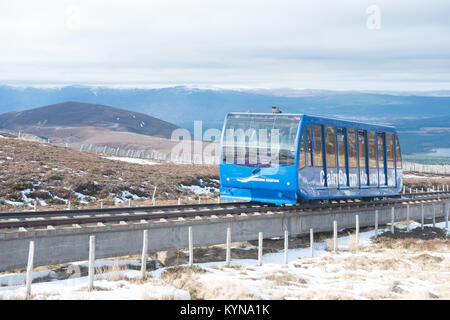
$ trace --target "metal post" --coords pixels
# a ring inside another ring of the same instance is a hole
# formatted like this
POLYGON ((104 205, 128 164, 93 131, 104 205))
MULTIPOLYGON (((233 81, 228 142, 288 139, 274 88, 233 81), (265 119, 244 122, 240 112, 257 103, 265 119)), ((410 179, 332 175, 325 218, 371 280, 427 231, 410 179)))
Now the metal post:
POLYGON ((152 198, 152 202, 153 206, 156 206, 156 199, 154 198, 152 198))
POLYGON ((337 221, 333 221, 333 251, 336 252, 337 250, 337 221))
POLYGON ((144 280, 146 276, 146 268, 147 260, 148 242, 148 230, 144 230, 143 233, 143 244, 141 262, 141 279, 144 280))
POLYGON ((201 198, 199 196, 198 203, 199 204, 201 204, 201 198))
POLYGON ((263 233, 261 232, 259 232, 258 237, 258 266, 262 266, 262 262, 263 244, 263 233))
POLYGON ((131 207, 132 203, 132 199, 130 199, 132 198, 128 199, 128 207, 131 207))
POLYGON ((395 207, 392 207, 391 212, 391 233, 394 234, 394 230, 395 216, 395 207))
POLYGON ((378 217, 379 219, 378 212, 378 208, 375 212, 375 238, 377 238, 378 234, 378 217))
POLYGON ((93 284, 95 272, 94 264, 95 262, 95 235, 94 237, 93 235, 89 237, 89 259, 88 278, 88 289, 90 292, 93 288, 93 284))
POLYGON ((356 217, 356 246, 358 250, 359 244, 359 215, 356 215, 355 219, 356 217))
POLYGON ((411 231, 410 230, 410 225, 409 227, 410 219, 410 206, 408 203, 407 208, 407 232, 411 231))
POLYGON ((37 200, 35 200, 34 203, 34 211, 37 211, 37 200))
POLYGON ((285 230, 284 233, 284 264, 288 264, 288 244, 289 234, 287 230, 285 230))
POLYGON ((100 203, 100 207, 102 210, 103 206, 103 201, 101 199, 100 203))
POLYGON ((67 210, 71 210, 71 202, 69 199, 68 203, 68 207, 67 210))
POLYGON ((314 237, 313 228, 310 228, 310 245, 311 257, 314 257, 314 237))
POLYGON ((231 228, 228 227, 227 229, 226 244, 226 266, 230 266, 231 254, 230 250, 231 246, 231 228))
POLYGON ((31 297, 31 293, 32 273, 33 269, 34 251, 34 241, 30 241, 29 246, 29 251, 27 267, 26 280, 26 299, 30 299, 31 297))
POLYGON ((181 205, 181 200, 182 199, 178 198, 178 205, 181 205))
POLYGON ((189 245, 189 266, 192 267, 193 265, 193 239, 192 228, 190 225, 188 229, 189 245))

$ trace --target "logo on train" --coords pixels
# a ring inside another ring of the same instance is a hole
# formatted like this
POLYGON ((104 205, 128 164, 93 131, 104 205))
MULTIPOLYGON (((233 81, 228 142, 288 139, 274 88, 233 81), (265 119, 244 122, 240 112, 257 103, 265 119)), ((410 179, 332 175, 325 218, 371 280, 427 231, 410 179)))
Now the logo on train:
POLYGON ((268 182, 278 183, 279 181, 279 179, 268 178, 264 176, 258 174, 254 174, 249 177, 245 178, 239 178, 236 180, 243 183, 252 182, 250 181, 268 182))

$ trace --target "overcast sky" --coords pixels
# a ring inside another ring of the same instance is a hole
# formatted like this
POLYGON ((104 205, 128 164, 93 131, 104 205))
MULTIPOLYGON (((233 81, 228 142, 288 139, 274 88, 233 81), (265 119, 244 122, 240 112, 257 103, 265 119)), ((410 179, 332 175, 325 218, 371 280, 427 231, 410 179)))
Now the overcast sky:
POLYGON ((294 1, 278 0, 142 0, 74 1, 42 0, 36 1, 0 0, 0 84, 79 84, 153 86, 186 85, 203 87, 260 88, 364 89, 371 90, 450 90, 450 0, 398 0, 376 1, 354 0, 294 1))

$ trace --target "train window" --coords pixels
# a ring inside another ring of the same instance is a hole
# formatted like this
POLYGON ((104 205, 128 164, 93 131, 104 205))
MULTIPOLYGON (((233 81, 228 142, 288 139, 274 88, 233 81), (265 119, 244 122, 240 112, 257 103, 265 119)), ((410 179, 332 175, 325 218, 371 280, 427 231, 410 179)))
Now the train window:
POLYGON ((368 131, 368 141, 369 161, 369 168, 372 168, 376 169, 377 168, 376 149, 376 133, 373 131, 368 131))
POLYGON ((358 131, 358 138, 359 142, 358 146, 359 152, 359 159, 360 169, 364 169, 366 166, 366 154, 365 135, 365 131, 361 131, 358 131))
POLYGON ((317 167, 323 167, 322 138, 322 126, 320 125, 315 125, 313 126, 314 136, 314 165, 317 167))
POLYGON ((378 164, 380 169, 384 169, 385 165, 385 161, 384 157, 385 153, 384 146, 384 134, 382 133, 378 133, 378 164))
POLYGON ((326 161, 327 167, 331 168, 335 168, 336 166, 336 150, 335 139, 336 141, 335 132, 335 127, 327 126, 326 127, 326 161))
POLYGON ((356 139, 356 130, 354 129, 348 129, 348 154, 349 168, 357 168, 357 158, 356 139))
POLYGON ((311 126, 307 126, 306 129, 307 148, 307 152, 308 166, 311 167, 313 166, 313 156, 312 137, 312 131, 311 126))
POLYGON ((341 168, 345 169, 346 167, 345 145, 345 133, 344 128, 337 128, 337 132, 338 152, 338 162, 339 168, 341 168))
POLYGON ((393 169, 394 167, 394 153, 393 134, 391 133, 386 133, 386 143, 387 161, 387 168, 389 169, 393 169))
POLYGON ((302 132, 301 137, 300 147, 299 154, 299 169, 301 169, 305 167, 306 165, 306 160, 305 155, 306 157, 305 150, 305 136, 302 132))
POLYGON ((402 169, 402 159, 400 145, 398 137, 398 135, 395 135, 396 147, 396 161, 397 169, 402 169))
POLYGON ((222 160, 229 163, 253 167, 274 167, 282 165, 291 165, 295 164, 295 160, 297 143, 297 132, 301 117, 295 116, 253 115, 231 114, 228 118, 226 124, 222 148, 222 160))

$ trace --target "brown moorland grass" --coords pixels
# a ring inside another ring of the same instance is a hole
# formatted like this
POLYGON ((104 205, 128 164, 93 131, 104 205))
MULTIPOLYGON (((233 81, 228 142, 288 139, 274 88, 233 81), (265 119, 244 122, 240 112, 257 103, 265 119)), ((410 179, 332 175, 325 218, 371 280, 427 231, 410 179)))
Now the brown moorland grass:
MULTIPOLYGON (((116 196, 123 196, 122 192, 129 192, 137 196, 151 199, 155 185, 157 187, 156 199, 161 203, 165 201, 176 203, 179 197, 191 197, 197 200, 198 196, 187 190, 180 188, 180 185, 202 185, 208 187, 218 187, 218 167, 211 165, 194 165, 167 163, 163 163, 156 165, 146 165, 134 164, 106 159, 100 155, 90 152, 82 152, 68 148, 56 146, 44 143, 14 138, 1 138, 0 143, 0 201, 4 212, 5 208, 5 200, 19 202, 23 201, 25 196, 31 199, 40 199, 51 205, 63 205, 66 200, 70 200, 73 208, 80 203, 77 193, 85 195, 87 200, 98 206, 97 200, 103 200, 105 206, 113 204, 116 196)), ((11 210, 10 206, 6 205, 11 210)))

